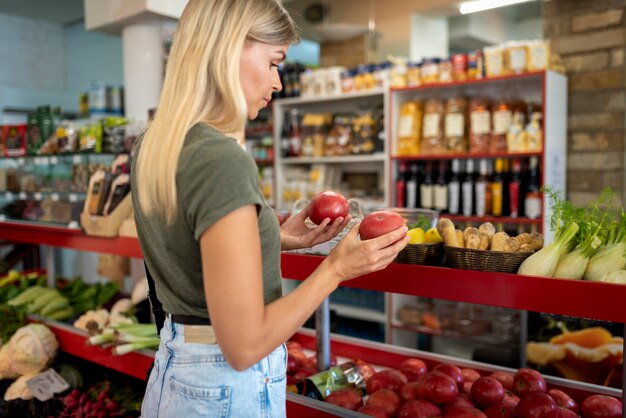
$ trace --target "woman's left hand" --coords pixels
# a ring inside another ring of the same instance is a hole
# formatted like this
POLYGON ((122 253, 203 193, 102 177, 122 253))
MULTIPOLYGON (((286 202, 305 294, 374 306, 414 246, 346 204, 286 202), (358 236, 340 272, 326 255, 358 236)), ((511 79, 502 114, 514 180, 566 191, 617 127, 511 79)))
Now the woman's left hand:
POLYGON ((304 248, 308 248, 327 241, 333 238, 346 227, 351 218, 350 214, 345 218, 340 217, 336 219, 334 223, 330 225, 330 218, 326 218, 321 224, 311 229, 304 223, 308 216, 308 208, 306 207, 296 215, 287 219, 280 227, 281 250, 292 250, 304 248))

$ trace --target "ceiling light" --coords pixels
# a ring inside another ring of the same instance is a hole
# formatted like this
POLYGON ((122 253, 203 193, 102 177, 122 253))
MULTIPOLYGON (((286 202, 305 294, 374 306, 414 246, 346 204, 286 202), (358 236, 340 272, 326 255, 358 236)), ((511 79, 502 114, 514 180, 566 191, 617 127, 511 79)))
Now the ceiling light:
POLYGON ((521 3, 535 0, 476 0, 462 3, 460 7, 460 14, 466 14, 478 12, 495 8, 503 7, 521 3))

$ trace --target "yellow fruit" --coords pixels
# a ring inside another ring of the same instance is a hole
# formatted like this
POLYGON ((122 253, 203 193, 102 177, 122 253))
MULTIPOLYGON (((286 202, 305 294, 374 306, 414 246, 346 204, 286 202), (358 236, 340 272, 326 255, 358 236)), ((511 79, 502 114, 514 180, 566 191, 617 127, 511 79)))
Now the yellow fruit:
POLYGON ((423 229, 421 228, 413 228, 408 231, 407 234, 410 237, 409 244, 421 244, 425 242, 425 233, 423 229))
POLYGON ((424 242, 427 243, 438 243, 443 242, 443 240, 440 235, 436 228, 433 227, 426 231, 425 235, 424 236, 424 242))

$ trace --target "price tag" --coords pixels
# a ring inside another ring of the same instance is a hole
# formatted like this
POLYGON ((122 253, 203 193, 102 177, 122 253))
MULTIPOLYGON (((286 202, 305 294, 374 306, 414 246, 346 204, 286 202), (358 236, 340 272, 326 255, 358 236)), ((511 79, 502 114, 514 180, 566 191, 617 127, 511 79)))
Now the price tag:
POLYGON ((51 368, 43 372, 26 381, 27 385, 34 397, 41 401, 46 401, 52 398, 54 394, 62 392, 71 386, 53 369, 51 368))
POLYGON ((52 193, 50 196, 52 201, 56 202, 59 201, 59 194, 57 193, 52 193))
POLYGON ((4 222, 5 220, 6 222, 6 216, 4 215, 0 215, 0 221, 4 222))
POLYGON ((74 155, 73 158, 73 163, 76 164, 80 164, 81 162, 81 156, 79 155, 74 155))
POLYGON ((74 193, 70 193, 68 197, 69 201, 73 203, 78 201, 78 196, 74 193))
POLYGON ((42 194, 38 192, 36 193, 34 193, 34 199, 38 201, 42 200, 42 194))
POLYGON ((57 165, 58 163, 58 157, 56 156, 51 156, 49 161, 50 163, 50 165, 57 165))
POLYGON ((28 195, 24 192, 20 192, 19 195, 19 199, 22 200, 26 200, 27 196, 28 195))
POLYGON ((5 199, 8 200, 13 200, 13 193, 9 192, 6 192, 5 195, 5 199))
POLYGON ((25 161, 24 158, 18 158, 17 161, 19 165, 24 165, 25 161))

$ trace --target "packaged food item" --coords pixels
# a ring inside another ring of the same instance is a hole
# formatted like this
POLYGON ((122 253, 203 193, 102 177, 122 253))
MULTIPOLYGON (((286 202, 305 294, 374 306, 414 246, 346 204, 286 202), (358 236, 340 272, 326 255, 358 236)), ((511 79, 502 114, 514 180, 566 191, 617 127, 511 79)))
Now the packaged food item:
POLYGON ((528 149, 526 134, 524 127, 524 117, 523 113, 515 112, 513 115, 513 121, 507 133, 507 146, 508 152, 514 153, 515 152, 526 152, 528 149))
POLYGON ((440 59, 436 58, 431 58, 429 59, 424 59, 421 64, 420 71, 420 78, 422 84, 434 84, 439 82, 439 67, 440 59))
POLYGON ((512 123, 513 116, 510 104, 504 99, 500 99, 499 101, 495 102, 492 111, 492 134, 489 148, 491 153, 503 153, 507 151, 507 134, 512 123))
POLYGON ((468 76, 467 77, 468 57, 466 54, 455 54, 451 56, 452 64, 452 75, 453 81, 459 82, 463 82, 467 80, 468 76))
POLYGON ((498 45, 499 46, 484 47, 485 73, 487 78, 501 76, 506 75, 504 64, 504 51, 502 47, 498 45))
POLYGON ((354 360, 328 369, 287 387, 288 392, 297 393, 303 396, 319 400, 324 400, 334 392, 343 389, 352 389, 359 396, 365 395, 365 388, 366 382, 374 373, 372 368, 359 360, 354 360))
POLYGON ((421 85, 420 68, 420 64, 415 62, 409 62, 406 75, 406 83, 408 87, 416 87, 421 85))
POLYGON ((532 152, 537 151, 537 152, 542 151, 543 147, 543 132, 541 122, 542 116, 542 112, 533 112, 531 116, 531 121, 526 127, 526 134, 528 146, 528 151, 532 152))
POLYGON ((372 153, 375 149, 375 133, 376 121, 370 113, 368 112, 359 117, 355 118, 353 122, 353 130, 354 134, 351 146, 351 154, 367 154, 372 153))
POLYGON ((324 149, 324 156, 341 156, 349 154, 353 135, 352 129, 353 123, 353 115, 335 115, 334 118, 333 123, 327 136, 324 149))
POLYGON ((528 66, 528 71, 543 71, 549 69, 550 60, 551 54, 551 49, 550 42, 546 40, 535 40, 531 41, 527 44, 529 53, 528 66))
POLYGON ((317 114, 309 113, 304 115, 303 120, 303 127, 302 146, 301 155, 304 157, 320 157, 324 155, 324 144, 328 130, 327 121, 330 116, 323 114, 317 114))
POLYGON ((71 122, 65 121, 58 127, 56 132, 58 153, 73 153, 78 151, 79 133, 75 125, 71 122))
POLYGON ((325 80, 325 87, 324 94, 330 96, 335 96, 341 94, 342 90, 341 85, 341 75, 346 69, 345 67, 337 66, 327 68, 324 74, 325 80))
POLYGON ((463 153, 467 152, 466 126, 467 124, 467 100, 462 97, 456 97, 448 100, 446 104, 444 128, 445 138, 445 148, 448 153, 463 153))
POLYGON ((111 173, 105 170, 97 170, 92 176, 89 181, 89 185, 85 202, 84 212, 93 215, 102 215, 104 207, 109 191, 111 183, 111 173))
POLYGON ((528 47, 526 42, 509 42, 506 46, 504 54, 504 72, 507 74, 520 74, 528 72, 528 47))
POLYGON ((420 150, 420 141, 422 129, 423 105, 421 101, 410 101, 402 104, 398 118, 397 137, 397 147, 396 152, 398 156, 409 156, 419 154, 420 150))
POLYGON ((93 121, 80 127, 79 136, 79 150, 82 152, 94 152, 98 153, 102 152, 102 141, 103 131, 101 122, 97 121, 93 121))
POLYGON ((2 126, 1 135, 2 135, 0 143, 2 141, 5 156, 15 157, 16 156, 25 156, 27 151, 26 138, 26 134, 27 126, 23 124, 19 124, 17 125, 6 125, 2 126))
POLYGON ((467 80, 475 80, 484 78, 484 59, 483 54, 481 50, 471 52, 467 54, 467 80))
POLYGON ((407 70, 408 70, 406 62, 399 60, 395 60, 392 65, 390 71, 390 84, 392 88, 402 88, 407 86, 407 70))
POLYGON ((491 114, 488 100, 480 97, 475 97, 470 102, 469 108, 470 114, 469 147, 469 152, 481 154, 489 152, 489 145, 491 133, 491 114))
POLYGON ((453 81, 453 70, 452 63, 450 59, 442 59, 439 64, 439 82, 444 83, 448 83, 453 81))
POLYGON ((305 98, 308 97, 312 97, 313 93, 313 74, 311 70, 306 70, 300 74, 301 97, 305 98))
POLYGON ((384 62, 375 66, 373 74, 374 75, 375 85, 374 87, 377 89, 382 89, 386 88, 389 84, 390 80, 390 74, 391 62, 384 62))
POLYGON ((358 72, 355 78, 355 90, 359 91, 366 90, 372 90, 375 86, 375 82, 374 77, 372 73, 371 66, 363 64, 358 67, 358 72))
POLYGON ((444 133, 443 129, 444 117, 444 111, 445 109, 443 100, 436 98, 431 98, 425 102, 421 145, 420 146, 420 153, 425 154, 442 154, 446 152, 446 148, 444 142, 444 133))

